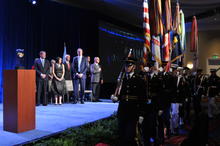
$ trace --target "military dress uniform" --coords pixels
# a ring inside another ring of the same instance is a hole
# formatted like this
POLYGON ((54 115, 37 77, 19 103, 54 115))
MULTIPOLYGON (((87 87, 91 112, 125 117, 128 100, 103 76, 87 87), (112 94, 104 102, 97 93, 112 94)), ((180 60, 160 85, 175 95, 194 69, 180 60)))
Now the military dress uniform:
POLYGON ((164 111, 163 112, 162 115, 159 116, 159 129, 158 127, 159 132, 159 136, 162 143, 164 143, 164 128, 166 127, 167 130, 165 135, 169 137, 171 133, 170 128, 170 118, 171 102, 172 96, 174 96, 175 87, 174 78, 171 73, 167 72, 163 72, 162 77, 162 94, 160 110, 164 111))
POLYGON ((162 95, 162 75, 157 72, 153 72, 148 75, 148 88, 149 94, 148 92, 149 97, 148 98, 152 101, 150 102, 152 103, 146 104, 144 111, 145 112, 143 126, 143 133, 145 141, 145 145, 149 145, 150 143, 150 138, 156 139, 161 138, 161 136, 159 128, 158 128, 160 124, 157 122, 159 121, 158 116, 158 111, 162 109, 163 104, 162 95))
POLYGON ((144 83, 144 81, 138 74, 132 73, 128 74, 125 74, 122 84, 122 86, 119 98, 118 115, 118 125, 119 129, 120 145, 125 146, 133 146, 137 145, 136 140, 135 142, 136 132, 136 127, 138 119, 139 118, 143 101, 146 97, 145 81, 144 83))
POLYGON ((194 92, 193 99, 193 105, 196 116, 198 116, 198 115, 201 111, 201 98, 202 96, 205 92, 205 86, 207 83, 205 82, 207 82, 206 78, 204 74, 198 74, 194 77, 193 82, 194 85, 193 90, 193 94, 194 92))
POLYGON ((177 82, 176 95, 176 102, 179 103, 179 116, 180 120, 179 124, 182 125, 183 125, 184 118, 185 114, 185 102, 187 98, 189 95, 189 85, 188 83, 185 75, 182 74, 177 77, 177 81, 176 84, 177 82))
POLYGON ((192 85, 194 85, 190 82, 192 82, 192 75, 186 74, 184 75, 186 82, 186 87, 185 85, 186 91, 186 96, 184 104, 185 115, 184 116, 184 123, 189 124, 190 122, 190 112, 191 106, 190 108, 192 93, 192 85))
POLYGON ((208 108, 208 114, 209 118, 213 118, 213 116, 219 114, 220 112, 217 105, 216 104, 215 97, 218 96, 220 88, 219 89, 220 83, 220 77, 218 77, 215 73, 216 70, 212 69, 211 72, 214 72, 214 74, 210 74, 212 75, 208 78, 207 84, 208 88, 208 95, 209 99, 208 108))
POLYGON ((220 77, 219 77, 215 74, 216 75, 211 75, 208 79, 207 83, 208 87, 208 96, 210 97, 214 97, 218 95, 219 91, 220 81, 220 77))
POLYGON ((141 125, 142 132, 143 144, 145 146, 149 146, 150 144, 150 138, 155 138, 156 133, 155 130, 156 125, 155 122, 156 121, 154 111, 155 113, 151 97, 150 96, 149 92, 151 88, 150 88, 151 84, 150 82, 151 76, 150 72, 140 72, 141 77, 144 79, 145 83, 145 89, 147 94, 146 97, 147 97, 146 100, 148 101, 144 101, 142 105, 141 112, 142 112, 141 115, 142 115, 144 120, 143 121, 141 125))

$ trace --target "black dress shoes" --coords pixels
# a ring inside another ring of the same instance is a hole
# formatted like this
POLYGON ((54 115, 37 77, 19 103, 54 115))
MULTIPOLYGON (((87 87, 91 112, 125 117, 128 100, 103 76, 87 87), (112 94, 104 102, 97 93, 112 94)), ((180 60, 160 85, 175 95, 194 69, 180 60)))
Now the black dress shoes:
POLYGON ((96 102, 103 102, 101 100, 97 99, 96 102))
POLYGON ((103 102, 97 98, 92 98, 92 102, 103 102))
POLYGON ((81 100, 80 103, 83 104, 84 104, 84 100, 81 100))
POLYGON ((74 100, 72 104, 77 104, 77 103, 76 99, 75 102, 74 100))

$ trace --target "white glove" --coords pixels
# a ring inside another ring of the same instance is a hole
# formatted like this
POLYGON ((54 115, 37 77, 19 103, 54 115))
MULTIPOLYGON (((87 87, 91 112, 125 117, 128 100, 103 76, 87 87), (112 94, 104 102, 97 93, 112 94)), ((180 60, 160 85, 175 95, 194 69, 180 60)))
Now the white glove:
POLYGON ((144 67, 144 70, 147 72, 149 72, 149 67, 144 67))
POLYGON ((151 99, 148 99, 148 104, 151 104, 151 99))
POLYGON ((139 124, 142 124, 144 119, 144 117, 140 116, 139 117, 139 122, 138 120, 139 124))
POLYGON ((163 111, 161 110, 158 111, 158 116, 161 116, 163 113, 163 111))
POLYGON ((118 97, 114 95, 111 95, 111 99, 114 103, 118 101, 118 97))

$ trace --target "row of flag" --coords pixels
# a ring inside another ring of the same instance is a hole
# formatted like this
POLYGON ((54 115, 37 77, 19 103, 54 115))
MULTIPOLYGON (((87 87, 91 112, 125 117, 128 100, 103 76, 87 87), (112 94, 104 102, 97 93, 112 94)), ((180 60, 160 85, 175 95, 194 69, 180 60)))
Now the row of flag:
MULTIPOLYGON (((180 7, 179 3, 177 1, 174 16, 172 16, 171 0, 164 0, 164 9, 162 12, 162 0, 144 0, 143 5, 143 17, 144 19, 143 24, 145 40, 144 47, 144 63, 147 63, 149 60, 148 54, 150 53, 152 57, 151 60, 155 62, 155 66, 158 67, 164 62, 174 62, 180 65, 182 61, 183 55, 186 49, 186 44, 185 23, 184 14, 180 7)), ((193 41, 191 43, 191 51, 196 51, 198 47, 198 33, 196 19, 194 16, 192 26, 192 32, 191 36, 193 41)))

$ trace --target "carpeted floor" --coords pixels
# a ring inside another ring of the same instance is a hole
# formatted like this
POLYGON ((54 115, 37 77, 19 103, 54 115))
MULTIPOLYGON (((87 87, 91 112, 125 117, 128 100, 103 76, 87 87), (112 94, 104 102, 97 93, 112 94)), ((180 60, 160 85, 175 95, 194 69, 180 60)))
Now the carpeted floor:
POLYGON ((95 121, 100 119, 105 118, 111 115, 116 111, 117 111, 118 104, 116 104, 106 101, 102 102, 87 102, 84 104, 72 104, 54 105, 42 106, 36 107, 36 129, 34 130, 18 134, 9 132, 3 131, 3 108, 1 103, 0 106, 0 146, 9 146, 23 143, 46 136, 59 132, 71 127, 75 127, 87 123, 95 121))
MULTIPOLYGON (((208 119, 208 128, 207 132, 208 130, 207 136, 208 134, 208 140, 209 146, 220 146, 220 115, 218 115, 218 116, 212 119, 208 119)), ((189 133, 192 128, 191 125, 186 125, 180 130, 180 134, 177 136, 172 136, 171 138, 166 140, 166 142, 165 146, 178 146, 187 138, 189 133)), ((208 103, 203 101, 202 108, 203 106, 203 110, 207 110, 208 107, 207 106, 208 103)), ((217 104, 220 109, 220 99, 217 103, 217 104)), ((191 115, 193 119, 193 117, 195 116, 191 115)), ((207 127, 201 127, 203 128, 207 128, 207 127)), ((193 124, 192 122, 191 124, 193 124)))

